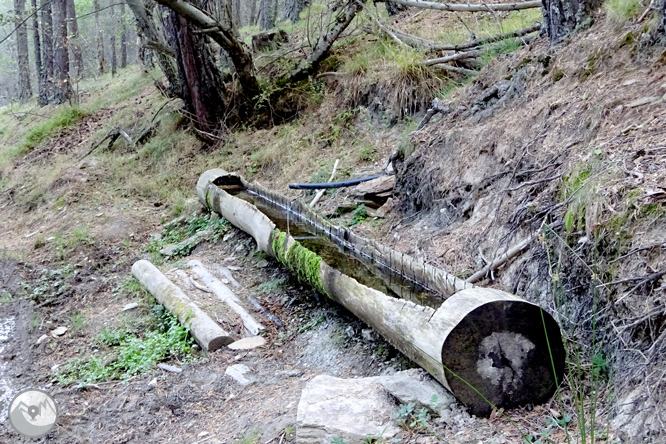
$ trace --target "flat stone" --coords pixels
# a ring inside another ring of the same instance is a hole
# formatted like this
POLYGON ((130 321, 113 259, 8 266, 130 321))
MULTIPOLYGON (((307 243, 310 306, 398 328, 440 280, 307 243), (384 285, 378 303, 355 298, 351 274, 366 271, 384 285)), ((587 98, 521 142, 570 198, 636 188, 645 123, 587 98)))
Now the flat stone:
POLYGON ((122 309, 122 311, 126 311, 134 309, 134 308, 138 307, 139 304, 135 302, 133 302, 125 305, 122 309))
POLYGON ((386 439, 396 436, 401 431, 392 420, 398 406, 378 381, 372 378, 352 379, 348 380, 320 374, 308 382, 302 393, 298 406, 296 440, 297 444, 309 444, 330 443, 336 437, 351 443, 364 442, 369 435, 386 439))
POLYGON ((415 403, 417 411, 424 407, 433 413, 440 415, 442 411, 450 408, 456 404, 456 401, 452 394, 445 389, 436 381, 421 369, 410 369, 389 375, 374 377, 382 386, 382 387, 403 404, 415 403))
POLYGON ((252 374, 250 369, 244 364, 236 364, 228 367, 225 372, 225 375, 230 377, 243 386, 246 386, 254 382, 254 377, 252 374))
POLYGON ((148 384, 149 387, 152 388, 156 388, 157 386, 157 378, 153 378, 148 384))
POLYGON ((67 327, 62 326, 56 328, 50 332, 53 337, 58 337, 64 335, 67 331, 68 330, 67 327))
POLYGON ((352 194, 356 196, 362 196, 385 193, 390 192, 393 188, 395 184, 395 176, 382 176, 382 177, 365 182, 362 183, 355 187, 352 194))
POLYGON ((659 99, 660 98, 656 97, 651 96, 649 97, 644 97, 640 99, 638 99, 626 105, 627 108, 633 108, 641 106, 652 103, 659 99))
POLYGON ((629 86, 636 83, 638 81, 635 79, 631 79, 622 83, 622 86, 629 86))
POLYGON ((257 263, 257 267, 259 268, 263 268, 267 267, 269 263, 268 262, 267 260, 261 260, 257 263))
POLYGON ((243 338, 228 345, 228 348, 234 350, 246 350, 256 348, 265 345, 267 341, 261 336, 255 336, 251 337, 243 338))
POLYGON ((174 373, 178 373, 182 372, 182 369, 178 367, 162 363, 160 363, 156 366, 161 369, 166 371, 174 373))

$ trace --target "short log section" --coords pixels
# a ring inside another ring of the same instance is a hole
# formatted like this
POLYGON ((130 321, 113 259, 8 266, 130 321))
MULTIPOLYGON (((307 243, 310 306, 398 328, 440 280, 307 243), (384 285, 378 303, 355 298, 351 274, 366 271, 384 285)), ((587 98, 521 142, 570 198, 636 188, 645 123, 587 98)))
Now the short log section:
POLYGON ((476 415, 488 416, 494 408, 508 408, 541 403, 549 399, 562 379, 565 355, 559 327, 553 318, 538 306, 502 291, 469 286, 453 293, 437 310, 390 296, 361 284, 330 266, 287 234, 279 231, 271 220, 253 205, 226 192, 223 186, 239 187, 243 182, 240 176, 218 169, 205 172, 199 179, 197 192, 202 202, 237 226, 253 236, 261 250, 273 256, 296 274, 298 278, 347 308, 379 333, 398 349, 436 378, 476 415))
POLYGON ((198 307, 185 295, 181 289, 174 284, 150 262, 145 260, 139 260, 132 265, 132 273, 162 305, 178 318, 179 322, 188 327, 195 340, 203 350, 212 352, 234 342, 234 339, 198 307))

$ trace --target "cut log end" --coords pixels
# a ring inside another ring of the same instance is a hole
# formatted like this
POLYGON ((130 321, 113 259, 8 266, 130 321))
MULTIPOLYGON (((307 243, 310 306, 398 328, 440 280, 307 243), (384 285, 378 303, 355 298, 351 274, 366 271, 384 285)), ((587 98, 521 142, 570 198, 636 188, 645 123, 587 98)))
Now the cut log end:
POLYGON ((559 329, 555 320, 538 306, 526 302, 505 300, 487 303, 473 310, 453 329, 444 342, 441 356, 449 385, 460 401, 470 408, 471 413, 481 416, 488 416, 493 409, 492 405, 498 407, 511 408, 544 402, 552 396, 563 376, 565 353, 559 329), (470 385, 480 392, 481 397, 470 385))

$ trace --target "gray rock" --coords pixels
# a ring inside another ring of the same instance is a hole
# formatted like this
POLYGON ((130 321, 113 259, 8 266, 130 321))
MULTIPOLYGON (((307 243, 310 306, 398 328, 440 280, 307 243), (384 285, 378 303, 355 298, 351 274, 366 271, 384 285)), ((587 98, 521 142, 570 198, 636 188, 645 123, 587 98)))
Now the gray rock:
POLYGON ((228 345, 228 348, 232 350, 246 350, 255 348, 260 347, 266 344, 266 339, 261 336, 253 336, 251 337, 243 338, 232 343, 228 345))
POLYGON ((296 440, 298 444, 310 444, 330 443, 336 436, 350 443, 362 442, 370 435, 377 437, 390 438, 396 436, 400 431, 393 421, 393 416, 397 410, 396 404, 376 379, 368 378, 346 380, 326 375, 319 375, 308 382, 302 393, 298 407, 296 440))
POLYGON ((225 375, 230 377, 243 386, 246 386, 255 382, 254 374, 252 376, 251 370, 244 364, 236 364, 228 367, 225 372, 225 375))
POLYGON ((134 308, 138 307, 139 304, 135 302, 133 302, 125 305, 122 309, 122 311, 126 311, 134 309, 134 308))
POLYGON ((161 363, 157 365, 158 367, 159 368, 166 371, 174 373, 178 373, 182 372, 182 369, 178 367, 169 365, 167 364, 161 363))
POLYGON ((449 409, 457 403, 452 394, 450 393, 424 371, 420 369, 410 369, 405 371, 402 371, 389 375, 380 376, 369 379, 376 379, 383 387, 388 392, 403 404, 416 403, 416 410, 426 407, 430 412, 440 415, 445 410, 449 409), (433 403, 433 395, 436 396, 433 403))

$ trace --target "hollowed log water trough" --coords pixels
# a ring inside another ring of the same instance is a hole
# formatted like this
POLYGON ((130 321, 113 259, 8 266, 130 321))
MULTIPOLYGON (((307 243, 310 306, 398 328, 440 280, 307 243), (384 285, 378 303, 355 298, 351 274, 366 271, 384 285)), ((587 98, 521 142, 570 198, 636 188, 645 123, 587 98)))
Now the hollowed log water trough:
POLYGON ((197 186, 197 194, 203 203, 254 238, 260 250, 275 258, 293 272, 299 279, 348 309, 452 392, 474 414, 487 417, 494 407, 510 408, 544 402, 552 396, 563 376, 565 353, 559 327, 550 314, 537 305, 500 290, 477 287, 444 271, 371 240, 360 237, 346 228, 333 225, 298 200, 291 200, 256 183, 249 184, 240 176, 217 168, 201 174, 197 186))

